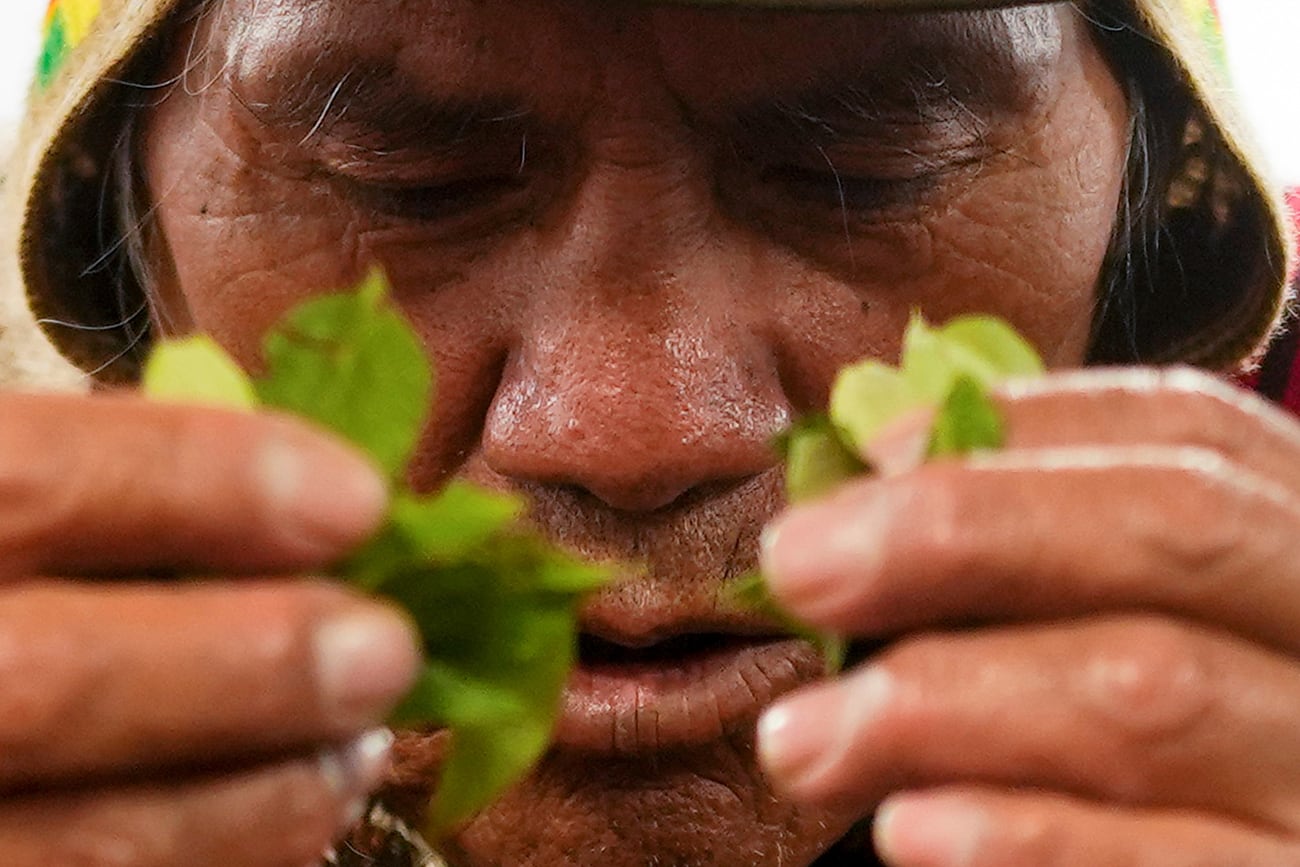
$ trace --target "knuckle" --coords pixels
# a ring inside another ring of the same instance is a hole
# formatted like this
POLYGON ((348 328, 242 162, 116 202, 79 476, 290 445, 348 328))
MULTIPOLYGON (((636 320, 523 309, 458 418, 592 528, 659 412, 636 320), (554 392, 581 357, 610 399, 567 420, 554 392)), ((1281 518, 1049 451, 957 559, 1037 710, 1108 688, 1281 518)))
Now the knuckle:
POLYGON ((1154 617, 1109 624, 1094 635, 1094 647, 1081 671, 1082 704, 1130 746, 1147 748, 1184 740, 1206 720, 1215 703, 1215 680, 1202 643, 1188 627, 1154 617))
POLYGON ((1127 524, 1139 545, 1138 550, 1147 552, 1152 562, 1135 562, 1140 571, 1166 573, 1173 570, 1182 575, 1217 573, 1250 546, 1245 532, 1253 526, 1246 520, 1224 520, 1224 514, 1241 514, 1252 506, 1241 481, 1239 468, 1217 451, 1191 446, 1174 449, 1166 455, 1165 467, 1156 469, 1157 474, 1165 476, 1167 483, 1156 482, 1149 491, 1159 491, 1159 509, 1150 508, 1150 501, 1135 501, 1127 524))
POLYGON ((215 462, 224 465, 225 474, 234 474, 228 482, 246 482, 241 473, 245 460, 264 444, 277 438, 276 432, 286 426, 278 419, 205 407, 169 407, 162 424, 157 427, 160 437, 150 458, 155 477, 170 479, 202 478, 206 471, 209 475, 215 462))
MULTIPOLYGON (((151 411, 147 418, 122 412, 110 399, 98 400, 20 396, 10 397, 0 409, 0 567, 0 573, 39 567, 44 553, 60 549, 86 531, 87 525, 121 521, 128 505, 149 497, 159 498, 167 486, 150 482, 159 479, 184 480, 197 463, 210 459, 210 449, 182 447, 196 436, 200 425, 195 413, 151 411), (130 448, 118 447, 129 439, 130 448)), ((149 511, 156 517, 170 514, 166 507, 185 503, 160 503, 160 507, 149 511)))
MULTIPOLYGON (((220 438, 214 438, 208 412, 187 407, 175 408, 168 407, 146 431, 138 434, 138 447, 128 450, 131 454, 121 459, 112 458, 103 472, 106 490, 115 490, 137 502, 144 498, 155 501, 157 505, 149 510, 170 516, 192 515, 196 504, 210 499, 194 480, 210 481, 214 476, 212 465, 227 448, 244 438, 237 419, 225 427, 220 438)), ((235 481, 238 476, 223 476, 223 484, 235 481)))
POLYGON ((900 638, 879 652, 866 669, 855 675, 866 689, 859 691, 872 699, 867 703, 875 719, 871 732, 872 744, 887 752, 901 744, 932 737, 947 721, 948 704, 943 699, 945 685, 951 681, 954 652, 961 650, 950 633, 922 631, 900 638), (869 679, 860 679, 868 673, 869 679))
MULTIPOLYGON (((268 582, 231 589, 199 590, 190 610, 202 609, 205 625, 195 637, 186 666, 203 665, 207 683, 200 694, 240 696, 237 709, 229 704, 218 709, 214 715, 232 725, 247 726, 252 720, 273 721, 278 726, 305 732, 320 724, 316 646, 318 632, 333 613, 357 604, 351 591, 323 579, 286 583, 268 582), (232 632, 237 636, 236 642, 229 639, 232 632), (221 624, 230 624, 226 629, 216 628, 221 624)), ((148 652, 148 647, 139 647, 137 653, 148 652)))

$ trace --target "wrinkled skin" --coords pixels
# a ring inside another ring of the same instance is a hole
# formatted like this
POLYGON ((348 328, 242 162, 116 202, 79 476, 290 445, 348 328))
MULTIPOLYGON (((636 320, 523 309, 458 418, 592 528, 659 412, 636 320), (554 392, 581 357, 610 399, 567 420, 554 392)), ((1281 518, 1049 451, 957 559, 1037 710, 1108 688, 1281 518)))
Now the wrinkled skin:
MULTIPOLYGON (((165 78, 181 80, 145 116, 139 143, 145 191, 157 208, 158 322, 168 331, 208 330, 253 366, 260 332, 286 308, 381 261, 440 368, 440 395, 413 482, 428 488, 455 474, 529 494, 540 527, 580 552, 644 560, 651 574, 592 601, 583 628, 602 636, 649 642, 685 625, 756 629, 717 601, 720 582, 756 561, 761 528, 782 511, 770 437, 798 413, 821 406, 836 368, 863 355, 892 356, 912 308, 938 321, 968 309, 1002 314, 1024 331, 1059 371, 1085 358, 1096 284, 1121 189, 1127 110, 1083 20, 1068 6, 935 16, 758 14, 561 0, 227 0, 173 38, 165 78)), ((1060 373, 1001 395, 1013 440, 998 457, 917 467, 915 441, 900 429, 876 446, 889 473, 782 516, 762 550, 780 598, 805 618, 887 647, 841 681, 809 686, 820 668, 806 647, 781 643, 730 686, 663 710, 657 726, 569 713, 542 768, 453 840, 449 855, 462 864, 809 864, 883 802, 876 845, 894 865, 1294 864, 1300 785, 1294 540, 1300 537, 1300 439, 1292 424, 1197 373, 1060 373), (801 687, 759 723, 760 706, 801 687)), ((0 763, 0 779, 47 793, 0 800, 0 850, 20 866, 52 863, 279 865, 304 863, 346 824, 348 800, 372 786, 381 769, 374 744, 323 764, 309 757, 379 722, 411 677, 412 640, 392 613, 338 591, 290 578, 192 587, 33 585, 0 608, 1 662, 0 741, 23 747, 0 763), (65 707, 83 708, 75 731, 47 724, 65 707)), ((14 489, 0 574, 133 575, 178 568, 218 575, 299 574, 324 565, 372 529, 383 506, 373 478, 340 448, 286 422, 112 399, 5 398, 0 433, 14 489)), ((435 779, 440 736, 412 734, 399 743, 395 804, 435 779)))

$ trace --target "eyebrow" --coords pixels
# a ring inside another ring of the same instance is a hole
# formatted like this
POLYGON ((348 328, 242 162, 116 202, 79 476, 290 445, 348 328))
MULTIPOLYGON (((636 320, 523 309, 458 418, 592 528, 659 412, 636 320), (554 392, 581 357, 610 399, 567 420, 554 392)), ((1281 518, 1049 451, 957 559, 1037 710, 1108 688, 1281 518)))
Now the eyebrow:
POLYGON ((798 135, 811 140, 831 141, 854 134, 873 133, 914 125, 959 124, 976 134, 995 125, 1000 118, 1025 112, 1041 98, 1045 69, 1034 57, 1018 57, 990 34, 958 42, 946 27, 919 28, 924 35, 914 38, 917 28, 902 33, 889 49, 865 60, 858 69, 818 82, 787 95, 766 96, 739 107, 732 114, 741 130, 780 136, 798 135))
POLYGON ((387 59, 353 58, 344 63, 320 60, 292 83, 274 103, 240 102, 264 125, 300 133, 302 145, 317 136, 327 137, 339 124, 346 124, 354 134, 383 133, 385 148, 395 150, 417 144, 428 150, 465 150, 483 138, 521 130, 528 124, 531 112, 520 99, 504 94, 484 94, 468 96, 436 96, 429 93, 387 59))
POLYGON ((946 78, 924 76, 918 73, 891 83, 888 88, 877 87, 871 80, 844 81, 807 90, 793 96, 777 97, 749 103, 735 113, 736 125, 747 132, 781 136, 795 135, 804 140, 835 140, 855 134, 875 133, 887 128, 956 122, 968 125, 974 130, 987 128, 996 112, 979 96, 954 87, 946 78))

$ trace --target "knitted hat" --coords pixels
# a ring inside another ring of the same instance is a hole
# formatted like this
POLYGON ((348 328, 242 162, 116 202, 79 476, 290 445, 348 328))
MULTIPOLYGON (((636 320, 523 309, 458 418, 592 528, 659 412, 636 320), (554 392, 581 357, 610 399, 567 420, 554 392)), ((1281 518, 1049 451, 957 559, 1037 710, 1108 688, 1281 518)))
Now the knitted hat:
MULTIPOLYGON (((1144 262, 1136 286, 1127 290, 1123 316, 1102 309, 1094 342, 1093 360, 1179 361, 1228 370, 1251 358, 1274 327, 1284 304, 1289 248, 1281 206, 1259 172, 1240 125, 1224 97, 1225 76, 1213 57, 1220 50, 1211 0, 1091 0, 1086 14, 1099 24, 1099 44, 1123 83, 1140 85, 1154 137, 1165 143, 1172 165, 1165 188, 1140 192, 1162 199, 1155 225, 1143 227, 1152 258, 1144 262)), ((160 36, 185 4, 179 0, 52 0, 47 14, 45 44, 26 122, 8 180, 9 212, 22 220, 15 230, 28 303, 52 342, 74 363, 106 380, 130 381, 135 375, 146 333, 143 301, 129 268, 111 267, 120 239, 102 236, 103 216, 116 212, 110 155, 123 130, 123 107, 140 97, 120 82, 146 80, 157 71, 160 36)), ((818 9, 964 9, 1009 5, 1012 0, 702 0, 720 5, 818 9)), ((1111 255, 1124 257, 1123 243, 1111 255)))

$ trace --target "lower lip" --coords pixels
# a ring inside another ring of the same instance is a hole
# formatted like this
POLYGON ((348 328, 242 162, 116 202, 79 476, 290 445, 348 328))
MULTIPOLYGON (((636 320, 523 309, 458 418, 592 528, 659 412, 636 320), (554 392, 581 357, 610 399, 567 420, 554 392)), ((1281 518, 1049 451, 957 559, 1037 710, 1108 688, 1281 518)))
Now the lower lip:
POLYGON ((753 725, 762 709, 781 695, 822 675, 823 663, 810 645, 796 638, 738 643, 687 656, 680 661, 654 664, 580 664, 570 677, 554 742, 561 748, 611 754, 636 754, 694 746, 714 741, 741 727, 753 725))

